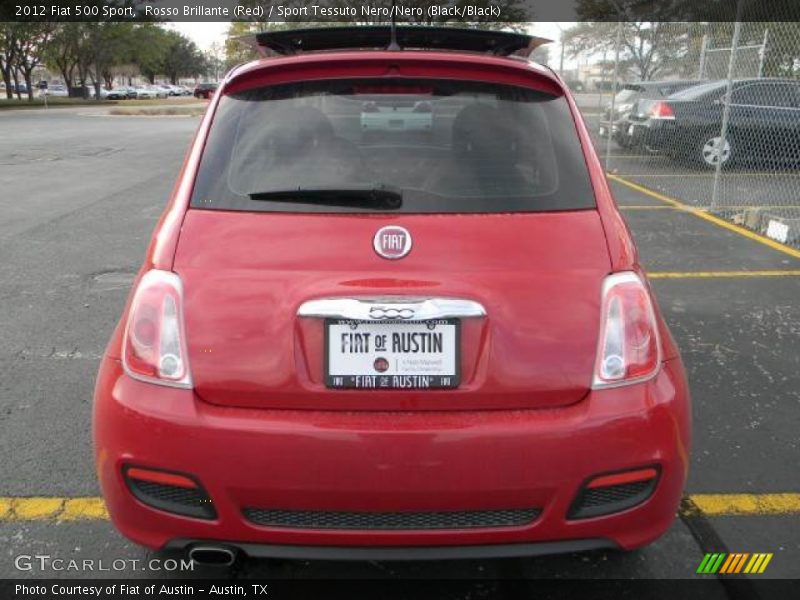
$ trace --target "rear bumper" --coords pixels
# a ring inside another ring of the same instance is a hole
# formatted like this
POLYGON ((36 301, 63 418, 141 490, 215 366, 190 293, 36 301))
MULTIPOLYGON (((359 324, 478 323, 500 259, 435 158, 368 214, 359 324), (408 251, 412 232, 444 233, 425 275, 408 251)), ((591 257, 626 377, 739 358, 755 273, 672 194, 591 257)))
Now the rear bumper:
POLYGON ((674 122, 670 120, 649 119, 645 121, 630 121, 629 125, 633 126, 633 137, 639 143, 647 145, 650 149, 661 151, 674 151, 685 149, 689 140, 686 136, 686 132, 679 131, 674 122))
POLYGON ((683 368, 678 360, 667 361, 657 377, 641 385, 592 392, 586 400, 565 408, 542 410, 407 413, 238 409, 208 405, 190 391, 154 386, 127 378, 116 360, 103 360, 95 395, 94 429, 97 470, 109 512, 116 527, 129 538, 148 547, 181 546, 198 540, 228 542, 256 555, 301 556, 299 548, 316 548, 324 558, 344 547, 353 554, 412 556, 419 547, 432 554, 460 546, 512 555, 560 551, 549 543, 565 541, 579 549, 604 546, 635 547, 657 539, 673 522, 686 477, 690 435, 690 409, 683 368), (542 511, 534 521, 520 526, 440 530, 325 530, 259 526, 247 520, 241 511, 246 507, 302 511, 402 512, 407 511, 473 511, 536 508, 542 511), (122 468, 126 463, 192 474, 206 487, 218 518, 205 520, 179 516, 151 508, 134 499, 123 480, 122 468), (570 520, 566 515, 579 490, 590 476, 644 465, 657 465, 661 474, 654 493, 640 505, 609 516, 570 520))
MULTIPOLYGON (((227 544, 226 547, 243 552, 249 557, 297 560, 413 561, 430 560, 493 559, 538 556, 589 551, 603 549, 618 549, 611 540, 597 539, 585 540, 567 540, 548 542, 505 544, 399 547, 376 546, 372 547, 337 546, 301 546, 241 543, 227 544)), ((166 549, 188 551, 193 545, 206 545, 206 540, 175 539, 168 542, 166 549)))

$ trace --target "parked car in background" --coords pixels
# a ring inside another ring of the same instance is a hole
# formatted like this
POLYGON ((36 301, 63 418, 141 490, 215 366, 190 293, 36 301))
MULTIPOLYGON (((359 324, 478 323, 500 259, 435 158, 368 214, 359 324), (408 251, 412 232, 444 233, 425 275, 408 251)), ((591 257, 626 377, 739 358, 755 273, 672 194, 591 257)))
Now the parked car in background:
POLYGON ((51 84, 46 88, 40 89, 39 96, 41 97, 45 96, 52 97, 68 97, 69 95, 68 89, 64 85, 58 84, 51 84))
POLYGON ((572 92, 577 93, 582 93, 585 91, 585 87, 583 83, 579 80, 575 79, 566 79, 564 82, 569 88, 572 92))
POLYGON ((157 97, 155 91, 149 89, 143 86, 135 86, 134 89, 136 93, 136 99, 153 99, 157 97))
POLYGON ((387 559, 491 557, 641 547, 665 533, 674 521, 690 466, 691 406, 684 368, 588 135, 561 79, 545 67, 509 56, 544 42, 520 33, 434 27, 363 26, 257 33, 258 43, 284 55, 235 67, 214 94, 99 367, 93 408, 96 470, 112 523, 127 537, 150 548, 184 550, 198 563, 232 564, 239 553, 266 557, 387 559), (394 39, 414 50, 385 50, 394 39), (365 114, 377 124, 365 137, 365 114))
POLYGON ((192 90, 191 90, 185 86, 178 84, 174 85, 170 85, 173 91, 173 95, 178 97, 183 96, 192 95, 192 90))
POLYGON ((218 86, 218 83, 200 83, 195 86, 193 94, 195 98, 199 98, 208 99, 212 97, 218 86))
POLYGON ((800 84, 797 80, 773 78, 735 80, 732 85, 727 138, 722 144, 721 132, 727 85, 724 80, 691 87, 651 104, 645 114, 631 115, 630 122, 647 147, 675 158, 687 160, 707 168, 715 168, 719 162, 723 168, 742 161, 789 163, 800 161, 800 84))
POLYGON ((106 98, 110 100, 122 100, 129 99, 138 97, 136 91, 131 88, 122 86, 120 87, 116 87, 112 89, 107 91, 106 98))
MULTIPOLYGON (((13 82, 10 85, 10 89, 12 93, 17 94, 27 94, 27 87, 25 83, 20 83, 15 85, 13 82)), ((5 91, 5 84, 3 88, 5 91)))
POLYGON ((168 84, 154 84, 153 87, 164 93, 163 97, 175 96, 176 94, 172 86, 168 84))
POLYGON ((136 88, 137 96, 138 99, 149 99, 166 98, 168 94, 163 88, 152 86, 141 86, 136 88))
POLYGON ((612 115, 611 102, 607 104, 601 119, 598 132, 601 137, 606 137, 610 133, 615 141, 621 146, 626 148, 636 145, 637 141, 633 135, 635 128, 630 127, 629 118, 632 112, 640 110, 640 106, 649 106, 649 101, 664 98, 678 91, 700 83, 696 80, 674 80, 672 81, 643 81, 624 84, 622 88, 614 97, 614 109, 612 115))

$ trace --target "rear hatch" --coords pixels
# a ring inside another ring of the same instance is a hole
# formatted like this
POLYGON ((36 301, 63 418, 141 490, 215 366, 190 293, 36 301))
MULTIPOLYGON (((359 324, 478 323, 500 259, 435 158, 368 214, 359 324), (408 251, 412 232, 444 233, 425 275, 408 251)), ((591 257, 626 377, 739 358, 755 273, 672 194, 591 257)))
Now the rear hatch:
POLYGON ((559 407, 580 401, 590 389, 599 328, 601 283, 610 268, 607 246, 572 119, 565 98, 522 88, 471 82, 384 80, 325 81, 246 90, 222 98, 200 167, 190 210, 184 220, 173 268, 183 278, 188 349, 196 392, 208 403, 238 407, 342 410, 449 410, 559 407), (449 302, 455 298, 483 310, 422 325, 416 332, 446 332, 437 343, 417 339, 394 348, 382 365, 374 348, 360 348, 347 333, 384 331, 391 336, 418 326, 418 319, 390 310, 409 301, 449 302), (308 303, 322 299, 353 299, 377 307, 382 326, 299 314, 308 303), (416 366, 438 357, 456 363, 450 378, 393 378, 398 358, 416 366), (330 376, 343 352, 362 352, 347 385, 330 376), (402 227, 399 245, 376 234, 384 227, 402 227))

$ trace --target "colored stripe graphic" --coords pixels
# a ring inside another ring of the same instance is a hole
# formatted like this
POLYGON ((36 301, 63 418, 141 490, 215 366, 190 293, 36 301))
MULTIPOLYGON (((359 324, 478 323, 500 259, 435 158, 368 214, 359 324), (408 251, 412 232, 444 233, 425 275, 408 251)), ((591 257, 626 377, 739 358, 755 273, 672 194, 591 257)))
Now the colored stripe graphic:
POLYGON ((697 573, 708 574, 712 574, 716 573, 726 556, 726 553, 707 553, 697 570, 697 573))
POLYGON ((701 574, 737 574, 741 573, 750 574, 759 574, 764 572, 768 563, 772 560, 773 553, 732 553, 728 554, 724 553, 706 553, 703 559, 697 569, 696 573, 701 574))

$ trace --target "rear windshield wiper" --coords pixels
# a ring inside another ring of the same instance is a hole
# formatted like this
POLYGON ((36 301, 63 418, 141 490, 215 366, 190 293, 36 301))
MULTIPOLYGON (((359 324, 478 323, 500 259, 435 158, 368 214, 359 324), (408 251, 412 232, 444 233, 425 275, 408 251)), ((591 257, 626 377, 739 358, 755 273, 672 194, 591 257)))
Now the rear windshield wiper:
POLYGON ((249 198, 253 200, 264 201, 290 202, 304 204, 312 204, 345 207, 367 208, 381 210, 392 210, 399 209, 402 205, 402 193, 399 189, 382 185, 367 184, 363 185, 349 185, 333 187, 300 187, 292 189, 274 190, 250 193, 249 198))

